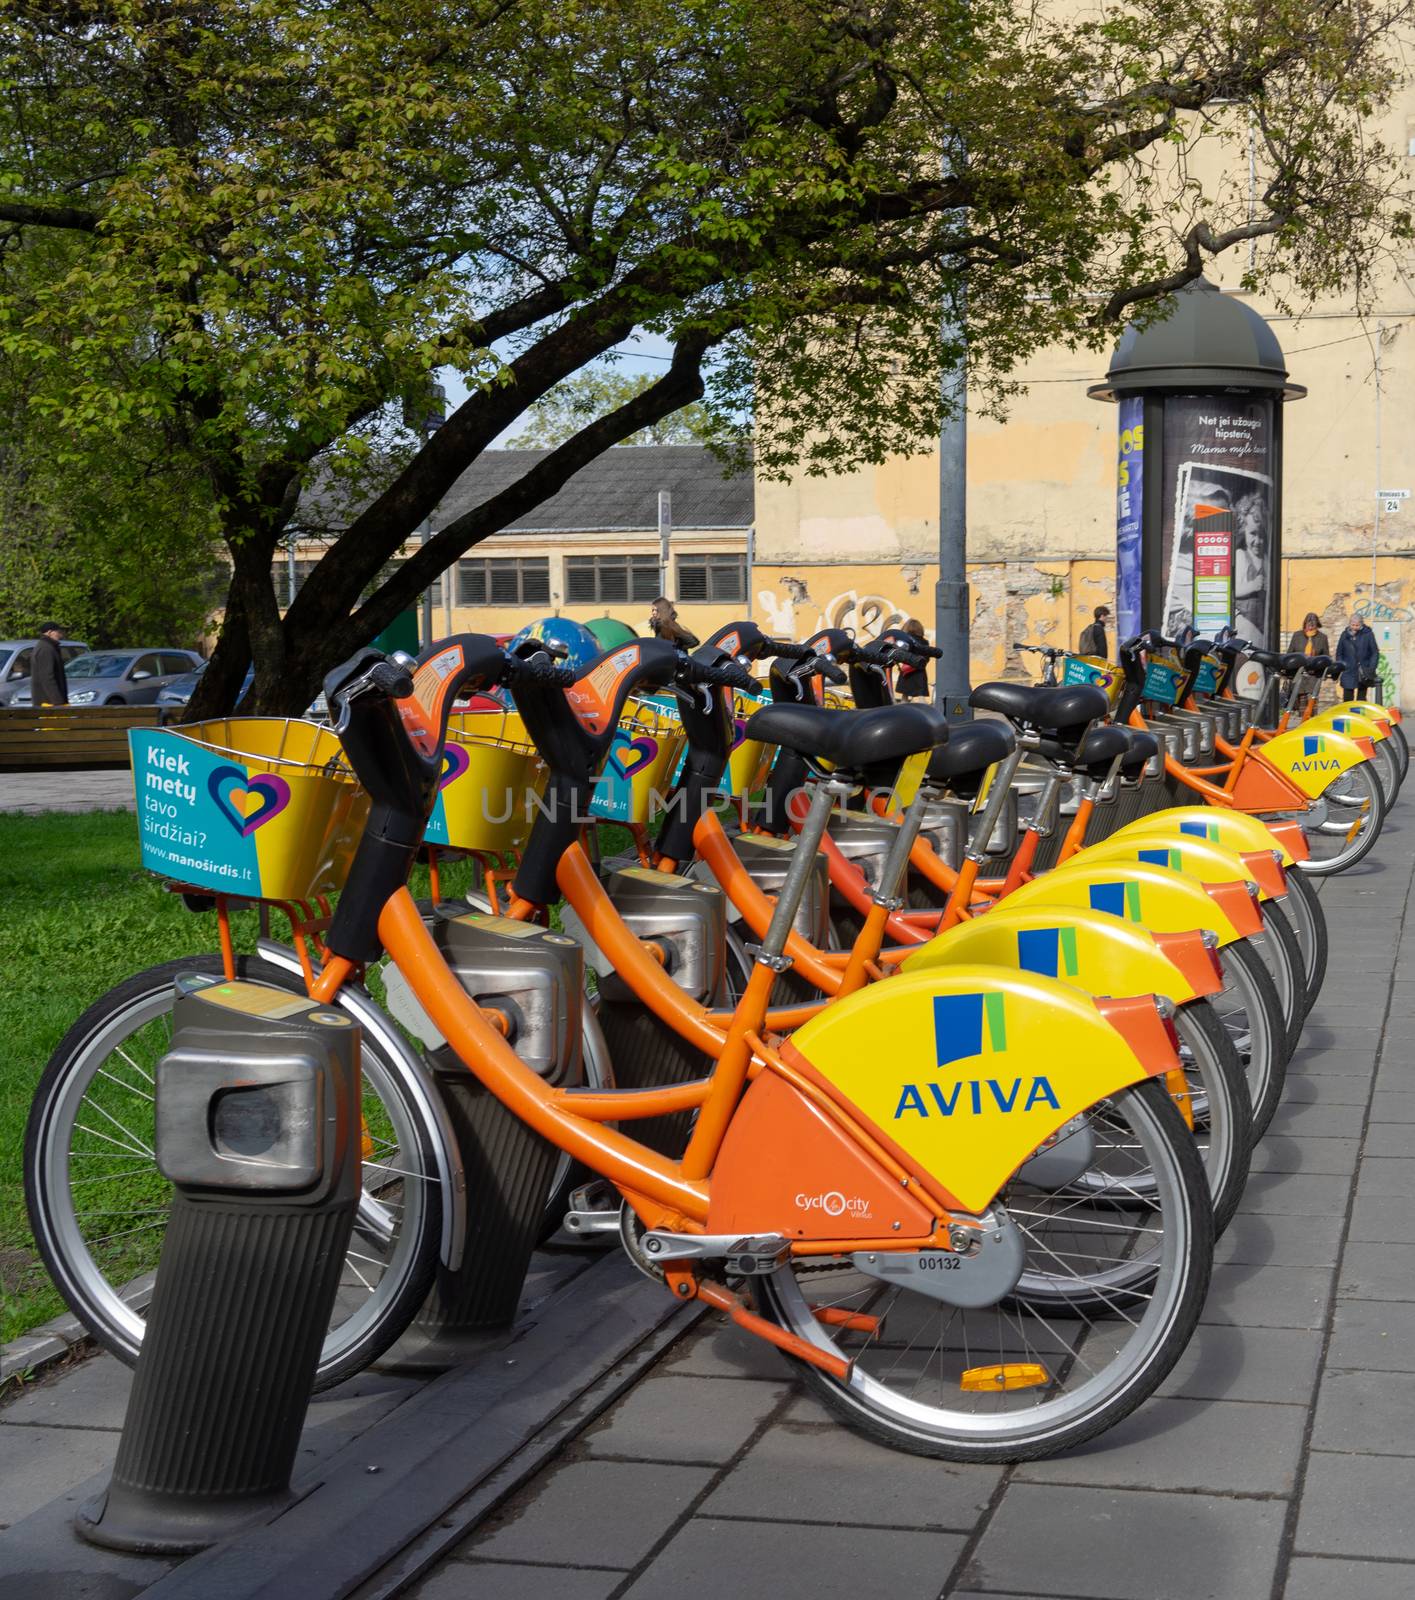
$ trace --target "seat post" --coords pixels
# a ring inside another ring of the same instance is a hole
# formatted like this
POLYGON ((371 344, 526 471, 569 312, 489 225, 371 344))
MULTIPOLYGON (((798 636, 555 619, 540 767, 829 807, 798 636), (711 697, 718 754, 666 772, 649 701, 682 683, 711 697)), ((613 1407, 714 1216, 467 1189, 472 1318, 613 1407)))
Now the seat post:
POLYGON ((882 868, 879 881, 872 897, 874 903, 890 911, 900 909, 904 903, 900 896, 912 851, 921 831, 928 804, 939 793, 925 781, 921 781, 914 797, 901 819, 882 868))
POLYGON ((810 808, 797 837, 797 847, 776 900, 775 908, 764 939, 753 951, 756 962, 781 969, 790 964, 784 954, 786 943, 811 876, 816 856, 827 829, 831 813, 837 800, 847 799, 856 785, 836 775, 815 784, 810 808))
POLYGON ((966 850, 967 857, 980 867, 986 858, 986 848, 1004 808, 1013 777, 1023 757, 1023 751, 1019 748, 1014 750, 999 763, 993 773, 984 810, 966 850))

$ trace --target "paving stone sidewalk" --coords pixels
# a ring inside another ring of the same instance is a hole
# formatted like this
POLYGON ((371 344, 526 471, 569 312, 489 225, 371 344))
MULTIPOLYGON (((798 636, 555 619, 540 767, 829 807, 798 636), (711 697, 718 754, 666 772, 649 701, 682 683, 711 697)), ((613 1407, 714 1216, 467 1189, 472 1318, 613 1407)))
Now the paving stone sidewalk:
MULTIPOLYGON (((1415 1590, 1415 932, 1406 925, 1415 889, 1415 799, 1399 802, 1369 862, 1322 888, 1333 943, 1326 985, 1291 1068, 1286 1101, 1259 1152, 1241 1211, 1224 1239, 1200 1334, 1160 1396, 1104 1439, 1064 1459, 1012 1469, 952 1467, 875 1447, 828 1420, 770 1349, 711 1320, 679 1342, 628 1395, 407 1594, 418 1600, 796 1600, 857 1600, 860 1593, 915 1600, 1411 1600, 1415 1590)), ((60 1501, 112 1460, 130 1379, 110 1357, 95 1357, 0 1407, 0 1528, 60 1501)), ((315 1401, 305 1438, 306 1464, 336 1449, 417 1392, 415 1381, 369 1373, 315 1401)), ((0 1598, 7 1589, 0 1533, 0 1598)))
POLYGON ((1161 1395, 1096 1444, 1061 1459, 1010 1469, 953 1467, 880 1449, 842 1429, 798 1389, 772 1351, 715 1323, 702 1324, 615 1408, 409 1593, 416 1600, 725 1600, 809 1596, 811 1600, 940 1600, 1402 1600, 1415 1596, 1415 925, 1406 927, 1415 876, 1415 799, 1398 803, 1369 862, 1323 887, 1332 945, 1327 982, 1291 1068, 1287 1098, 1259 1152, 1242 1209, 1223 1241, 1201 1332, 1161 1395))
POLYGON ((132 774, 127 768, 0 774, 0 813, 85 812, 135 808, 132 774))

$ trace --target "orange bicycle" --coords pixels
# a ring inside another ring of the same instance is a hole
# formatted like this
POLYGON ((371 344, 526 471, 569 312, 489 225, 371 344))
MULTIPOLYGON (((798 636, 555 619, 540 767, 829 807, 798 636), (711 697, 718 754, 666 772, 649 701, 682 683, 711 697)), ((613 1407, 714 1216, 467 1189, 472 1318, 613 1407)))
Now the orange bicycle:
MULTIPOLYGON (((1050 1453, 1091 1437, 1134 1409, 1174 1365, 1196 1324, 1209 1272, 1211 1224, 1202 1170, 1187 1128, 1162 1081, 1179 1063, 1154 999, 1099 1000, 1038 975, 978 965, 933 969, 875 985, 834 1003, 785 1041, 768 1032, 768 1006, 799 896, 837 789, 860 769, 899 761, 940 741, 936 717, 908 706, 844 718, 834 744, 838 775, 817 796, 766 937, 754 948, 752 974, 705 1077, 672 1086, 601 1090, 553 1082, 518 1057, 495 1020, 460 985, 406 887, 440 777, 446 721, 457 691, 510 683, 530 726, 536 702, 571 701, 580 730, 552 758, 545 837, 564 846, 521 865, 569 881, 581 867, 577 812, 624 697, 633 687, 738 682, 653 640, 624 647, 573 684, 547 661, 510 658, 489 639, 464 635, 432 650, 412 676, 373 652, 362 652, 325 680, 347 759, 371 805, 309 989, 315 1000, 340 1006, 366 966, 386 957, 481 1089, 534 1135, 606 1179, 621 1198, 621 1239, 632 1260, 679 1299, 699 1299, 785 1352, 843 1420, 896 1447, 957 1460, 1019 1460, 1050 1453), (694 1123, 681 1157, 665 1156, 623 1131, 643 1119, 688 1112, 694 1123)), ((526 920, 472 917, 486 940, 545 938, 526 920)), ((758 737, 791 737, 766 711, 756 717, 758 737)))

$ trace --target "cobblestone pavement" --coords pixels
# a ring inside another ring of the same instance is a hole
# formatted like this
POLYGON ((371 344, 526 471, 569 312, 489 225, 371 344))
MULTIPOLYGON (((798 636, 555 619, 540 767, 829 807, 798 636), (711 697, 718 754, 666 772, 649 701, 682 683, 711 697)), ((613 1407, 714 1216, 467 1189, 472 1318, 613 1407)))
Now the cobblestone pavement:
POLYGON ((850 1600, 868 1592, 899 1600, 1050 1597, 1107 1600, 1410 1600, 1415 1594, 1415 996, 1415 929, 1405 934, 1412 884, 1415 804, 1398 804, 1369 863, 1323 887, 1332 943, 1328 979, 1291 1068, 1286 1101, 1261 1148, 1242 1209, 1222 1243, 1200 1335, 1159 1396, 1099 1442, 1061 1459, 1012 1468, 960 1468, 890 1452, 837 1427, 798 1387, 772 1351, 718 1323, 703 1323, 606 1416, 410 1592, 418 1600, 745 1600, 758 1595, 850 1600))
MULTIPOLYGON (((1259 1152, 1243 1207, 1222 1244, 1200 1335, 1160 1395, 1102 1440, 1065 1458, 1011 1469, 954 1467, 881 1449, 828 1420, 771 1349, 711 1319, 683 1338, 627 1396, 407 1593, 417 1600, 783 1600, 856 1600, 864 1592, 899 1600, 1280 1600, 1410 1600, 1415 1594, 1415 1106, 1415 929, 1406 933, 1415 876, 1415 801, 1399 802, 1369 862, 1322 888, 1333 943, 1326 985, 1291 1067, 1286 1100, 1259 1152)), ((0 1407, 0 1525, 20 1522, 111 1465, 130 1379, 110 1357, 96 1357, 0 1407)), ((419 1385, 372 1372, 314 1401, 305 1438, 306 1466, 397 1408, 419 1385)))
POLYGON ((127 768, 0 774, 0 813, 81 812, 123 809, 135 810, 132 775, 127 768))

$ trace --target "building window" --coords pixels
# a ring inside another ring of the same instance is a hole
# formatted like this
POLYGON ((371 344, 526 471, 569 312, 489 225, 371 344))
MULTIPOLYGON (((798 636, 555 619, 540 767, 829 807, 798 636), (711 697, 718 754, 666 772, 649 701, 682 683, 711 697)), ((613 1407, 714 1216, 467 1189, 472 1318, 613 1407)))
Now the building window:
POLYGON ((297 559, 294 563, 294 593, 291 592, 289 558, 285 553, 275 557, 273 577, 277 603, 281 609, 287 609, 292 602, 295 594, 300 590, 319 563, 315 559, 297 559))
POLYGON ((639 601, 652 602, 660 593, 660 568, 656 556, 609 555, 611 556, 566 557, 566 601, 573 604, 616 603, 639 601))
POLYGON ((730 604, 744 603, 746 599, 746 558, 744 554, 715 555, 681 555, 677 559, 677 599, 683 602, 706 602, 730 604))
POLYGON ((458 603, 463 606, 498 605, 547 605, 550 599, 549 558, 471 558, 458 561, 458 603))

